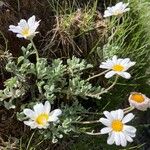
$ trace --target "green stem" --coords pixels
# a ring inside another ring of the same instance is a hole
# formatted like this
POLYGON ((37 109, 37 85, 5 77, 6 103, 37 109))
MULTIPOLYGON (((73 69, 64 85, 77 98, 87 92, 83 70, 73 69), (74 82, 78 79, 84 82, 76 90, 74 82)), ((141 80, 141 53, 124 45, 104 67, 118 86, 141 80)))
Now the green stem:
POLYGON ((130 112, 135 109, 133 108, 135 107, 130 106, 132 107, 129 107, 125 109, 124 108, 124 112, 125 114, 130 112))
POLYGON ((113 83, 113 84, 103 91, 105 91, 106 92, 113 88, 115 84, 116 84, 119 77, 117 74, 115 80, 113 83))
POLYGON ((101 135, 101 133, 99 132, 97 133, 93 133, 93 131, 91 132, 83 132, 86 134, 91 135, 95 135, 93 136, 97 135, 101 135))
POLYGON ((9 50, 8 49, 8 41, 4 35, 2 31, 0 31, 0 33, 2 36, 5 42, 5 51, 9 50))
POLYGON ((108 72, 110 70, 107 70, 105 71, 95 75, 88 78, 87 81, 88 81, 92 79, 100 76, 108 72))
POLYGON ((35 133, 35 131, 34 131, 31 136, 28 142, 26 150, 29 150, 29 147, 31 143, 31 139, 32 140, 35 133))
POLYGON ((78 124, 89 124, 100 123, 100 121, 99 120, 96 120, 92 121, 87 121, 77 122, 73 122, 71 123, 78 124))
POLYGON ((37 60, 39 59, 39 56, 38 51, 33 41, 33 39, 30 40, 32 44, 35 51, 37 60))
POLYGON ((87 96, 92 97, 96 97, 108 92, 109 90, 113 88, 115 84, 116 84, 119 77, 117 74, 115 80, 113 83, 113 84, 103 91, 99 93, 95 94, 87 94, 87 96))

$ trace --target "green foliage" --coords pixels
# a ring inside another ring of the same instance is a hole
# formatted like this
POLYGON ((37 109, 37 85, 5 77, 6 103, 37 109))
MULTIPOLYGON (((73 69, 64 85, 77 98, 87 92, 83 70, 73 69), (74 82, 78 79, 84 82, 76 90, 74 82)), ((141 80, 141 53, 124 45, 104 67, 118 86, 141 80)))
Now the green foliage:
POLYGON ((92 66, 94 65, 89 64, 84 60, 82 60, 73 56, 72 59, 68 59, 67 61, 68 67, 68 71, 70 72, 71 76, 74 76, 80 74, 78 75, 82 75, 84 70, 90 68, 94 67, 92 66))
POLYGON ((88 99, 88 97, 93 97, 97 99, 100 99, 99 95, 96 95, 102 91, 101 86, 94 86, 86 79, 82 78, 85 70, 94 67, 90 64, 89 64, 84 60, 78 59, 80 58, 73 57, 64 62, 60 59, 55 59, 49 64, 46 58, 38 58, 36 62, 31 62, 31 57, 34 57, 35 52, 30 43, 26 48, 22 47, 23 55, 15 59, 11 57, 8 62, 6 66, 7 71, 11 73, 13 76, 6 80, 4 84, 5 88, 0 91, 0 99, 3 105, 8 109, 16 108, 16 109, 20 108, 20 112, 21 113, 17 112, 17 116, 18 120, 22 121, 26 119, 24 115, 21 111, 25 108, 32 108, 35 103, 39 102, 43 102, 46 100, 50 101, 51 104, 58 105, 63 110, 63 114, 60 119, 60 123, 55 125, 51 124, 47 130, 39 130, 41 140, 44 135, 44 139, 52 139, 52 142, 57 142, 57 139, 62 138, 63 134, 67 134, 70 132, 78 132, 79 129, 72 123, 82 120, 81 114, 86 111, 79 102, 78 99, 88 99), (23 98, 27 95, 31 95, 28 100, 23 101, 23 98))
MULTIPOLYGON (((79 58, 73 57, 71 58, 73 59, 68 59, 66 64, 63 64, 63 62, 61 59, 57 59, 53 60, 51 64, 49 65, 46 58, 39 58, 36 63, 37 64, 32 63, 29 59, 29 55, 30 56, 35 53, 32 49, 32 45, 30 43, 27 48, 22 47, 23 55, 24 56, 20 56, 17 60, 10 59, 7 65, 6 66, 7 71, 12 73, 14 75, 10 79, 6 80, 4 85, 6 88, 2 91, 1 92, 1 100, 6 99, 11 97, 11 100, 18 98, 26 94, 30 89, 30 85, 27 85, 30 80, 29 81, 27 80, 29 75, 33 75, 36 76, 35 82, 33 84, 38 88, 38 92, 40 95, 40 97, 32 97, 32 99, 36 99, 35 101, 43 100, 46 99, 52 102, 55 98, 56 100, 56 95, 58 96, 57 99, 60 97, 67 95, 67 99, 71 99, 74 95, 75 97, 80 96, 84 98, 87 98, 87 96, 92 97, 93 93, 99 93, 101 90, 101 88, 92 86, 92 84, 82 78, 81 76, 85 70, 92 67, 92 65, 87 63, 85 60, 80 60, 79 58)), ((98 96, 94 98, 99 98, 98 96)))
POLYGON ((60 121, 59 123, 54 125, 53 127, 52 123, 47 130, 39 130, 39 135, 42 141, 44 135, 45 140, 46 139, 51 139, 53 143, 55 143, 59 140, 57 139, 63 138, 64 133, 65 134, 69 136, 70 132, 78 132, 79 128, 73 124, 74 122, 79 121, 82 119, 79 115, 81 113, 88 112, 76 101, 74 102, 73 102, 72 106, 62 104, 61 107, 61 108, 63 111, 63 113, 61 117, 60 116, 60 121))

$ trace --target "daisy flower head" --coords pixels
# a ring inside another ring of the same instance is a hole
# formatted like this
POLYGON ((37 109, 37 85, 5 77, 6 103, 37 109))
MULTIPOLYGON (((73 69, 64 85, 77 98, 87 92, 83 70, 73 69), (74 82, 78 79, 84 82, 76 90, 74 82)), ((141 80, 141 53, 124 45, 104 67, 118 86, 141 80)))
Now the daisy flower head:
POLYGON ((142 111, 146 111, 150 106, 150 99, 143 94, 141 93, 136 92, 132 92, 129 97, 129 100, 130 106, 142 111))
POLYGON ((130 4, 126 3, 121 2, 117 3, 115 6, 109 7, 108 6, 106 11, 105 9, 104 16, 104 17, 117 16, 119 16, 126 12, 130 10, 131 9, 126 7, 130 4))
POLYGON ((102 62, 100 66, 99 67, 101 68, 111 70, 109 71, 105 74, 106 79, 107 78, 110 78, 114 75, 116 74, 123 77, 124 78, 128 79, 132 76, 127 72, 126 72, 129 68, 135 65, 135 62, 131 62, 129 58, 121 59, 123 58, 117 58, 117 56, 113 56, 113 58, 112 59, 108 59, 106 62, 102 62))
POLYGON ((38 32, 36 32, 37 27, 38 29, 39 23, 41 21, 36 21, 35 18, 34 14, 32 17, 31 17, 26 21, 25 19, 21 19, 17 26, 11 25, 9 27, 9 31, 11 31, 17 34, 16 36, 19 38, 22 38, 29 39, 29 40, 33 38, 38 32))
POLYGON ((126 124, 134 118, 134 115, 131 113, 130 113, 125 116, 124 117, 124 113, 122 109, 119 109, 119 110, 108 112, 109 111, 104 111, 104 114, 106 118, 100 118, 100 122, 106 126, 102 129, 100 130, 101 134, 108 134, 109 136, 107 140, 107 144, 111 145, 115 143, 117 146, 121 146, 120 145, 124 147, 127 145, 127 142, 133 142, 133 137, 135 137, 136 129, 135 127, 127 125, 126 124))
POLYGON ((59 109, 56 109, 50 112, 51 108, 51 106, 49 102, 50 101, 46 101, 44 105, 41 103, 37 103, 37 104, 33 106, 33 110, 29 109, 24 109, 23 112, 29 119, 28 121, 24 121, 24 124, 31 127, 31 129, 39 128, 40 129, 44 128, 45 129, 49 126, 49 122, 51 122, 55 123, 59 122, 59 120, 58 115, 59 117, 62 113, 63 112, 59 109))

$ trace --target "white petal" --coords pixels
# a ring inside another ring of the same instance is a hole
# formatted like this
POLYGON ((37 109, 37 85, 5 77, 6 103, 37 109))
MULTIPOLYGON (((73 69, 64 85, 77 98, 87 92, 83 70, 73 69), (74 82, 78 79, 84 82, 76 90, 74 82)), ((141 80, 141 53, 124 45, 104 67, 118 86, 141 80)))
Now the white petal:
POLYGON ((130 8, 127 8, 123 11, 126 12, 130 10, 130 8))
POLYGON ((120 110, 117 110, 117 119, 122 120, 123 116, 124 118, 124 113, 122 109, 118 109, 120 110))
POLYGON ((26 116, 32 119, 36 118, 35 117, 35 112, 30 109, 24 109, 23 112, 26 116))
POLYGON ((128 70, 128 69, 136 64, 136 62, 130 62, 132 61, 129 62, 125 64, 124 63, 125 69, 125 71, 128 70))
POLYGON ((108 120, 112 121, 113 119, 113 118, 110 112, 106 111, 104 111, 104 115, 106 116, 108 120))
POLYGON ((105 74, 105 78, 110 78, 117 73, 113 71, 109 71, 109 72, 105 74))
POLYGON ((106 126, 110 126, 111 125, 111 121, 105 118, 100 118, 100 122, 106 126))
POLYGON ((117 119, 118 116, 117 111, 112 111, 110 112, 113 118, 113 119, 117 119))
POLYGON ((124 60, 122 58, 118 58, 117 61, 116 65, 117 64, 122 64, 120 63, 124 60))
POLYGON ((46 101, 44 105, 44 109, 45 113, 49 114, 51 107, 50 102, 48 101, 46 101))
POLYGON ((129 62, 129 64, 128 64, 130 67, 135 65, 137 63, 135 62, 129 62))
POLYGON ((124 125, 124 130, 130 133, 135 133, 136 132, 136 128, 132 126, 126 125, 124 125))
POLYGON ((115 54, 112 59, 112 60, 114 63, 115 65, 117 62, 117 56, 115 54))
POLYGON ((55 116, 50 116, 48 120, 50 122, 58 122, 59 118, 55 116))
POLYGON ((120 8, 121 5, 122 7, 123 3, 124 2, 120 2, 115 5, 117 8, 120 8))
POLYGON ((111 11, 105 10, 104 15, 104 17, 108 17, 113 15, 109 12, 111 11))
POLYGON ((100 66, 100 68, 109 69, 111 69, 114 64, 113 64, 112 60, 108 59, 106 62, 102 62, 100 66))
POLYGON ((120 133, 120 136, 121 146, 125 147, 126 145, 127 147, 127 141, 125 135, 122 133, 120 133))
POLYGON ((120 64, 124 65, 123 66, 129 62, 130 62, 130 58, 125 58, 125 60, 124 58, 120 64))
POLYGON ((9 29, 15 29, 17 27, 13 25, 9 25, 9 29))
POLYGON ((110 132, 108 139, 107 140, 107 144, 112 145, 114 142, 114 137, 115 135, 113 131, 111 134, 110 132))
POLYGON ((34 15, 28 19, 28 24, 31 28, 34 24, 35 22, 35 15, 34 15))
POLYGON ((131 78, 131 75, 127 72, 120 72, 122 73, 117 73, 124 78, 129 79, 131 78))
POLYGON ((28 23, 30 30, 31 33, 35 35, 36 33, 35 32, 39 25, 40 21, 36 21, 35 18, 35 16, 33 16, 28 19, 28 23))
POLYGON ((42 103, 39 103, 35 105, 34 106, 33 108, 36 114, 39 114, 44 112, 44 107, 42 103))
POLYGON ((15 35, 19 38, 26 38, 20 34, 15 35))
MULTIPOLYGON (((35 22, 33 22, 29 24, 30 32, 35 34, 36 29, 38 28, 39 24, 40 21, 37 22, 36 20, 35 22)), ((37 33, 38 33, 38 32, 37 31, 37 33)))
POLYGON ((32 120, 31 120, 29 121, 24 121, 24 124, 28 126, 29 126, 34 123, 33 122, 32 120))
POLYGON ((123 132, 124 134, 129 136, 133 138, 134 136, 135 138, 136 134, 129 131, 124 130, 123 132))
POLYGON ((101 129, 100 133, 101 131, 101 134, 106 134, 112 131, 112 129, 108 127, 104 127, 106 128, 101 129))
POLYGON ((11 31, 15 33, 20 33, 21 32, 21 28, 18 26, 10 25, 9 27, 9 31, 11 31))
POLYGON ((53 110, 50 114, 52 116, 56 116, 56 117, 61 115, 62 113, 63 112, 59 109, 57 109, 53 110))
POLYGON ((122 122, 125 123, 126 123, 132 120, 132 119, 136 116, 132 114, 134 113, 130 113, 128 114, 123 118, 122 122))
POLYGON ((133 139, 130 137, 131 136, 125 133, 124 134, 125 136, 127 141, 129 142, 133 142, 133 139))
POLYGON ((111 67, 107 65, 102 64, 102 65, 99 66, 99 68, 107 69, 111 69, 111 67))
POLYGON ((33 129, 37 128, 36 123, 35 125, 34 121, 30 120, 28 121, 24 121, 24 124, 31 127, 31 129, 33 129))
POLYGON ((18 26, 19 26, 23 29, 24 28, 28 28, 28 25, 26 21, 27 20, 21 19, 19 23, 18 22, 18 26))
POLYGON ((119 146, 121 144, 120 137, 119 133, 115 132, 114 135, 115 133, 114 139, 117 146, 119 146))

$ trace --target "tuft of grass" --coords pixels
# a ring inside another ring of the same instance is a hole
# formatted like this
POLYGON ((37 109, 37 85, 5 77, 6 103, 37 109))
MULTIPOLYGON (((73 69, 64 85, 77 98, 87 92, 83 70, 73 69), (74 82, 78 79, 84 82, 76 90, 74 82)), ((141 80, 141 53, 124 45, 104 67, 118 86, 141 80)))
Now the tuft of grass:
MULTIPOLYGON (((101 14, 97 11, 97 1, 94 1, 93 4, 84 6, 83 8, 78 7, 78 5, 74 5, 74 4, 70 6, 69 4, 62 5, 58 2, 56 6, 50 6, 54 8, 55 18, 55 22, 53 26, 53 29, 50 30, 45 38, 46 39, 46 43, 43 49, 42 50, 45 55, 51 55, 48 57, 61 57, 65 58, 70 57, 74 55, 84 58, 90 57, 90 56, 93 52, 96 46, 101 45, 103 45, 105 37, 107 33, 106 30, 107 27, 105 23, 102 18, 101 14), (65 6, 67 5, 68 7, 65 6)), ((97 53, 94 54, 97 55, 97 53)))

